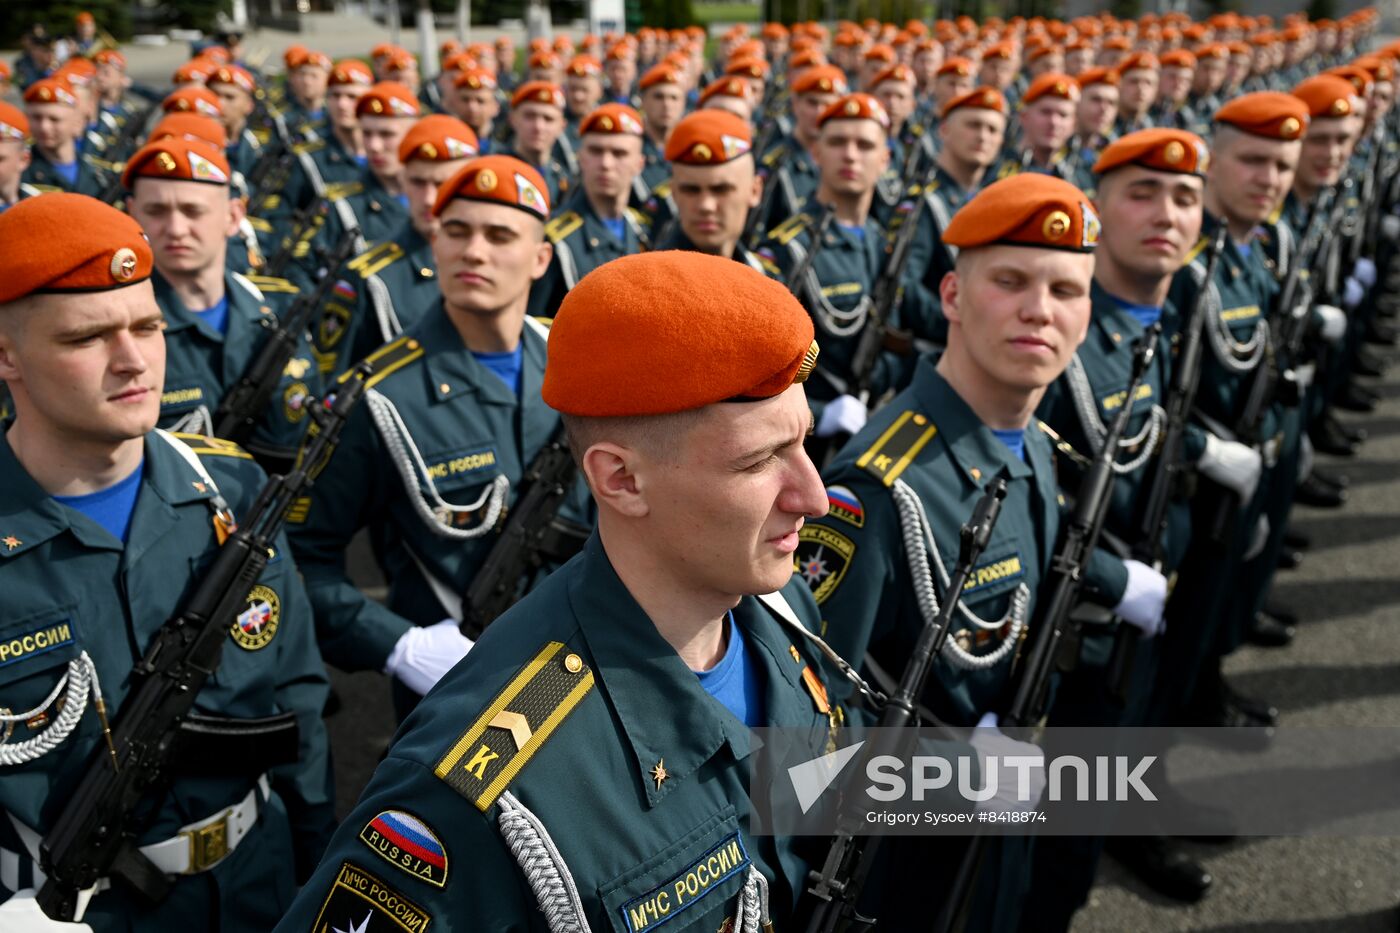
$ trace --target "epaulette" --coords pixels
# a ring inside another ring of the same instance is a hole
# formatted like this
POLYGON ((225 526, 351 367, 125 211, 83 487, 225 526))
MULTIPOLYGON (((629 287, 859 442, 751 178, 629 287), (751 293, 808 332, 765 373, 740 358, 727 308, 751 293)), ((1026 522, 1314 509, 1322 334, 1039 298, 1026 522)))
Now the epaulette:
POLYGON ((309 154, 324 148, 326 144, 324 139, 316 139, 298 143, 293 146, 293 153, 298 155, 305 154, 309 154))
POLYGON ((997 180, 1001 180, 1021 173, 1021 167, 1019 163, 1008 160, 1002 164, 997 173, 997 180))
POLYGON ((810 223, 810 218, 804 211, 792 216, 776 227, 769 231, 767 238, 776 239, 781 245, 786 245, 800 233, 804 231, 810 223))
POLYGON ((751 254, 756 258, 766 274, 778 278, 782 278, 782 269, 770 258, 757 251, 751 254))
POLYGON ((367 279, 404 256, 404 250, 397 244, 391 241, 386 241, 373 247, 356 257, 348 263, 348 268, 359 274, 362 278, 367 279))
POLYGON ((628 216, 639 225, 645 227, 650 227, 653 221, 652 216, 636 207, 628 206, 627 208, 628 216))
POLYGON ((1202 235, 1184 258, 1183 267, 1191 265, 1209 245, 1211 240, 1210 236, 1202 235))
POLYGON ((361 181, 347 181, 343 182, 328 183, 326 187, 325 198, 330 201, 339 200, 361 193, 364 187, 361 181))
POLYGON ((1266 222, 1270 224, 1277 224, 1282 216, 1284 206, 1282 202, 1276 206, 1266 219, 1266 222))
POLYGON ((262 233, 271 233, 274 229, 271 223, 264 218, 251 215, 246 215, 248 221, 255 231, 262 233))
POLYGON ((652 196, 663 199, 670 196, 671 183, 671 179, 666 179, 652 188, 652 196))
POLYGON ((232 441, 205 435, 189 433, 172 432, 172 436, 180 440, 196 454, 203 456, 220 456, 252 460, 252 455, 232 441))
POLYGON ((938 431, 925 415, 914 411, 904 411, 859 458, 855 465, 874 476, 887 487, 892 486, 895 481, 938 431))
POLYGON ((1045 422, 1034 418, 1034 424, 1051 442, 1054 448, 1067 456, 1074 462, 1082 466, 1086 466, 1090 463, 1090 459, 1079 452, 1055 430, 1045 422))
POLYGON ((264 293, 300 294, 300 289, 295 284, 286 278, 248 273, 245 277, 264 293))
POLYGON ((575 211, 568 211, 547 222, 544 228, 544 233, 551 243, 557 243, 566 238, 581 227, 583 223, 583 217, 575 211))
POLYGON ((594 687, 594 675, 578 655, 559 642, 550 642, 511 679, 436 765, 434 774, 485 813, 556 729, 594 687))
POLYGON ((780 161, 786 151, 787 143, 780 143, 772 148, 761 157, 761 163, 770 168, 771 168, 780 161))
MULTIPOLYGON (((373 387, 393 373, 422 357, 425 351, 419 341, 409 336, 401 336, 370 354, 365 360, 372 368, 373 372, 365 381, 366 388, 373 387)), ((339 377, 338 382, 344 383, 351 374, 352 370, 344 373, 339 377)))

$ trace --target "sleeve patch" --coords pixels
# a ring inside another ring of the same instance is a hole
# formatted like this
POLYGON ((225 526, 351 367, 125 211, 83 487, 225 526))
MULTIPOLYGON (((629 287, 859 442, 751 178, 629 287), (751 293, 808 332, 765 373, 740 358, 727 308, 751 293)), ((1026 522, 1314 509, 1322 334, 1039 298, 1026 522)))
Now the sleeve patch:
POLYGON ((440 888, 445 887, 448 869, 447 852, 434 830, 416 816, 403 810, 392 809, 381 812, 360 830, 359 839, 373 851, 391 864, 414 877, 440 888))
POLYGON ((835 518, 859 528, 864 526, 865 519, 863 505, 859 497, 849 487, 837 485, 826 488, 829 506, 828 516, 835 518))
POLYGON ((431 915, 369 872, 348 861, 343 863, 312 927, 313 933, 331 929, 359 933, 426 933, 431 925, 431 915))
POLYGON ((852 540, 839 532, 821 525, 805 524, 799 532, 799 546, 794 555, 794 571, 799 574, 812 591, 815 600, 820 605, 832 594, 842 581, 856 551, 856 545, 852 540))

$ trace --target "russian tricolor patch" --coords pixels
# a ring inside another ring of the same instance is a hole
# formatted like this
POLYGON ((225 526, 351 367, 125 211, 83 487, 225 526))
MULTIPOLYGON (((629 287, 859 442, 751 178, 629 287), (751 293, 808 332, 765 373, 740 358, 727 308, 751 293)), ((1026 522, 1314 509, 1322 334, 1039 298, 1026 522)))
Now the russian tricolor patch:
POLYGON ((864 527, 864 514, 863 503, 849 488, 842 486, 827 487, 827 494, 829 505, 829 515, 857 527, 864 527))
POLYGON ((399 810, 388 810, 380 813, 363 828, 358 838, 387 861, 404 871, 439 888, 444 887, 447 874, 447 856, 444 847, 434 832, 423 822, 409 813, 399 810))

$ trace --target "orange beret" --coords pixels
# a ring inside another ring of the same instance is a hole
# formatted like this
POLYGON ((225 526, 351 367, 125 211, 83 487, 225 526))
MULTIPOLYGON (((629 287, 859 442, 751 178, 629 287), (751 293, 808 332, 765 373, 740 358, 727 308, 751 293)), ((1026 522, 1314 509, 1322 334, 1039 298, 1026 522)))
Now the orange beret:
POLYGON ((631 60, 634 58, 631 46, 626 43, 619 42, 611 46, 607 51, 605 57, 605 61, 620 61, 631 60))
POLYGON ((1159 70, 1161 66, 1158 58, 1152 52, 1134 52, 1124 57, 1116 66, 1121 76, 1131 70, 1159 70))
POLYGON ((1227 59, 1230 55, 1230 50, 1226 43, 1210 43, 1200 46, 1195 50, 1195 54, 1198 60, 1213 59, 1227 59))
POLYGON ((1136 165, 1162 172, 1203 175, 1209 164, 1209 151, 1204 141, 1193 133, 1171 128, 1154 128, 1129 133, 1112 142, 1102 150, 1093 169, 1095 174, 1102 175, 1125 165, 1136 165))
POLYGON ((731 60, 724 69, 724 76, 740 76, 761 79, 766 78, 770 71, 769 63, 757 58, 745 57, 731 60))
POLYGON ((937 69, 936 76, 942 76, 952 74, 964 77, 970 77, 974 71, 973 61, 963 57, 950 57, 937 69))
POLYGON ((1011 42, 1001 42, 988 47, 983 53, 982 58, 984 62, 989 60, 998 59, 1004 59, 1009 60, 1014 57, 1015 52, 1011 42))
POLYGON ((1324 74, 1334 75, 1342 78, 1352 84, 1360 97, 1368 97, 1375 82, 1373 76, 1363 68, 1348 65, 1340 66, 1326 70, 1324 74))
POLYGON ((722 96, 732 97, 751 102, 753 98, 751 86, 745 81, 737 77, 725 76, 712 81, 701 93, 698 101, 702 105, 712 98, 722 96))
POLYGON ((1391 62, 1384 58, 1374 55, 1367 55, 1354 60, 1351 64, 1356 67, 1363 68, 1372 74, 1376 81, 1393 82, 1395 75, 1395 70, 1391 62))
POLYGON ((221 66, 208 76, 206 84, 229 84, 239 88, 249 94, 254 94, 256 90, 256 83, 250 72, 234 63, 221 66))
POLYGON ((476 133, 466 124, 457 118, 443 114, 434 114, 422 118, 410 128, 399 145, 398 155, 400 162, 406 164, 413 160, 445 162, 474 157, 479 153, 479 143, 476 133))
POLYGON ((784 38, 788 36, 789 31, 783 24, 775 22, 764 23, 760 33, 764 38, 775 40, 784 38))
POLYGON ((398 49, 380 61, 381 70, 385 73, 400 71, 417 71, 417 59, 408 50, 398 49))
POLYGON ((75 15, 75 24, 82 25, 91 24, 95 23, 95 19, 92 13, 86 11, 82 11, 75 15))
POLYGON ((27 116, 16 106, 0 99, 0 140, 18 140, 22 142, 28 139, 30 132, 30 126, 27 116))
POLYGON ((1306 104, 1312 119, 1348 117, 1355 114, 1358 101, 1356 90, 1350 82, 1340 76, 1324 74, 1306 79, 1293 88, 1291 93, 1306 104))
POLYGON ((527 67, 531 69, 552 69, 560 67, 562 63, 561 58, 553 52, 546 49, 532 53, 527 60, 527 67))
POLYGON ((403 83, 383 81, 373 85, 357 100, 355 112, 357 117, 411 117, 418 116, 420 112, 419 103, 411 90, 403 83))
POLYGON ((789 73, 800 69, 806 69, 825 65, 827 61, 820 49, 811 48, 795 52, 788 60, 789 73))
MULTIPOLYGON (((578 132, 580 136, 594 133, 641 136, 643 132, 642 120, 636 110, 625 104, 610 103, 599 106, 581 121, 578 132)), ((746 91, 748 85, 743 85, 746 91)))
POLYGON ((1239 56, 1252 57, 1252 51, 1248 43, 1238 40, 1227 42, 1227 48, 1232 56, 1239 56))
POLYGON ((98 52, 93 56, 93 60, 96 64, 103 65, 110 65, 124 69, 127 64, 125 57, 121 52, 113 49, 105 49, 98 52))
POLYGON ((293 66, 293 63, 308 51, 308 47, 299 43, 293 43, 285 48, 283 54, 284 65, 290 70, 293 66))
POLYGON ((1081 91, 1094 84, 1106 84, 1117 87, 1120 83, 1120 76, 1116 69, 1097 67, 1085 70, 1076 77, 1076 81, 1080 85, 1081 91))
POLYGON ((201 114, 217 119, 222 117, 222 104, 218 97, 204 87, 186 87, 174 91, 163 100, 162 109, 168 113, 184 112, 201 114))
POLYGON ((373 72, 362 62, 355 59, 345 59, 336 63, 327 82, 330 86, 343 85, 356 85, 371 86, 374 82, 373 72))
POLYGON ((667 143, 664 155, 667 161, 700 166, 723 164, 751 151, 752 137, 749 124, 734 114, 721 110, 710 109, 694 112, 684 118, 675 126, 667 143))
POLYGON ((542 221, 548 218, 550 210, 547 184, 536 169, 515 157, 502 155, 487 155, 472 159, 446 183, 440 187, 433 209, 433 216, 440 216, 452 200, 459 199, 501 204, 519 209, 542 221))
POLYGON ((855 93, 844 97, 827 107, 818 118, 818 128, 823 127, 828 121, 845 119, 858 120, 873 120, 887 132, 890 128, 891 120, 884 106, 873 96, 863 93, 855 93))
POLYGON ((75 57, 69 59, 53 73, 53 77, 63 77, 76 87, 84 87, 90 84, 96 73, 96 66, 86 58, 75 57))
POLYGON ((28 248, 0 250, 0 305, 37 293, 90 292, 112 290, 149 279, 153 262, 151 248, 137 221, 95 198, 73 193, 59 192, 23 199, 0 215, 0 242, 28 244, 28 248))
POLYGON ((1183 49, 1177 49, 1164 52, 1158 57, 1161 68, 1183 68, 1194 69, 1197 65, 1197 56, 1191 52, 1183 49))
POLYGON ((794 95, 813 93, 827 93, 844 94, 848 92, 847 80, 843 71, 839 67, 828 65, 821 65, 810 68, 798 77, 790 86, 790 93, 794 95))
POLYGON ((955 110, 966 107, 992 110, 1004 114, 1008 111, 1004 95, 999 91, 988 86, 981 86, 972 91, 953 98, 945 104, 940 115, 940 119, 945 119, 955 110))
POLYGON ((122 174, 122 185, 128 190, 133 190, 136 179, 143 177, 164 180, 174 180, 224 185, 230 182, 231 170, 224 151, 209 141, 185 136, 171 136, 148 142, 129 159, 122 174))
POLYGON ((1076 80, 1065 74, 1047 73, 1035 79, 1028 87, 1021 99, 1022 105, 1027 105, 1043 98, 1055 98, 1077 103, 1081 95, 1081 89, 1076 80))
POLYGON ((863 55, 864 61, 881 61, 887 63, 892 63, 896 61, 897 57, 895 50, 891 46, 884 44, 877 44, 870 47, 863 55))
POLYGON ((469 69, 477 67, 478 63, 475 57, 466 52, 462 51, 453 54, 443 59, 440 65, 442 73, 456 72, 460 73, 469 69))
POLYGON ((542 389, 544 402, 562 413, 587 417, 659 415, 698 409, 714 403, 772 398, 809 376, 818 354, 810 315, 783 285, 740 262, 690 251, 666 250, 625 256, 597 267, 568 292, 554 319, 542 389))
POLYGON ((1266 138, 1284 141, 1298 140, 1302 137, 1310 119, 1308 106, 1293 95, 1281 92, 1263 91, 1248 94, 1232 99, 1217 110, 1214 116, 1214 122, 1233 126, 1241 131, 1266 138))
POLYGON ((680 85, 682 80, 675 67, 663 62, 648 69, 639 82, 639 89, 645 90, 657 85, 668 84, 680 85))
POLYGON ((541 81, 529 81, 520 85, 513 94, 511 100, 511 107, 519 107, 528 103, 533 103, 553 106, 563 110, 565 105, 563 91, 559 86, 551 82, 541 81))
POLYGON ((566 75, 577 77, 601 76, 602 66, 596 57, 589 55, 577 55, 571 59, 565 70, 566 75))
POLYGON ((196 113, 183 112, 165 114, 152 130, 146 142, 151 142, 168 137, 185 137, 204 140, 223 150, 227 145, 227 134, 223 123, 216 119, 196 113))
POLYGON ((12 69, 10 65, 7 61, 0 59, 0 81, 9 81, 12 77, 12 69))
POLYGON ((1081 252, 1090 252, 1099 241, 1100 223, 1085 194, 1077 187, 1056 177, 1037 173, 1021 173, 993 183, 969 200, 954 215, 942 237, 944 243, 964 249, 997 244, 1018 245, 1081 252))
POLYGON ((477 67, 468 69, 460 73, 454 80, 454 86, 458 88, 464 88, 472 90, 494 90, 499 86, 496 76, 487 69, 477 67))
POLYGON ((913 71, 909 66, 902 64, 895 64, 881 70, 872 80, 870 86, 872 88, 877 87, 881 84, 890 81, 900 82, 912 85, 917 84, 913 71))
POLYGON ((541 51, 545 51, 549 49, 549 40, 543 37, 536 37, 529 40, 528 48, 532 53, 541 51))
POLYGON ((1029 52, 1027 56, 1029 61, 1035 61, 1043 57, 1056 53, 1062 53, 1063 49, 1059 45, 1050 44, 1039 46, 1029 52))
POLYGON ((329 56, 322 52, 303 48, 286 63, 289 71, 295 70, 305 67, 315 67, 324 69, 328 71, 332 68, 332 62, 329 56))
POLYGON ((555 37, 553 44, 553 48, 558 52, 573 52, 574 46, 572 41, 568 36, 560 35, 555 37))
POLYGON ((73 86, 64 78, 55 76, 41 79, 34 82, 26 89, 23 95, 23 102, 33 104, 62 104, 76 107, 78 102, 73 86))
POLYGON ((392 55, 399 47, 391 43, 384 42, 376 44, 372 49, 370 55, 372 60, 379 61, 392 55))

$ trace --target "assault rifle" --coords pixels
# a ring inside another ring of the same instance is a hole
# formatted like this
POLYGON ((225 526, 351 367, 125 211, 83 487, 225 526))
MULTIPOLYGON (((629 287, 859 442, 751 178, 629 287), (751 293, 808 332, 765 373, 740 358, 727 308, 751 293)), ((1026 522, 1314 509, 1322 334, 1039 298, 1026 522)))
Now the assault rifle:
POLYGON ((158 903, 168 892, 171 882, 136 846, 142 829, 135 813, 142 802, 167 791, 182 723, 191 715, 199 691, 218 668, 227 636, 265 568, 293 503, 305 494, 333 452, 346 419, 363 396, 371 367, 362 362, 334 395, 312 409, 313 426, 295 466, 288 475, 273 475, 221 548, 182 611, 164 624, 132 671, 130 692, 118 713, 107 744, 94 750, 91 762, 40 846, 40 861, 46 880, 36 896, 39 906, 51 919, 72 921, 77 913, 80 896, 104 877, 119 878, 158 903))
MULTIPOLYGON (((808 248, 800 261, 793 268, 785 279, 784 284, 792 294, 800 299, 816 257, 825 242, 825 235, 835 217, 835 209, 826 205, 819 205, 819 213, 810 220, 806 228, 810 235, 808 248)), ((820 297, 813 296, 814 302, 820 297)))
POLYGON ((114 166, 114 176, 99 197, 104 203, 115 205, 120 201, 125 191, 122 179, 122 166, 126 158, 133 153, 144 133, 151 116, 159 106, 159 102, 153 102, 138 113, 131 114, 123 125, 120 133, 107 150, 105 155, 114 166))
POLYGON ((334 273, 352 254, 358 230, 346 230, 332 254, 327 274, 321 277, 314 291, 300 295, 282 318, 266 317, 260 322, 268 332, 261 349, 231 390, 224 395, 213 415, 214 435, 242 445, 247 442, 267 408, 288 363, 296 353, 298 344, 335 281, 334 273))
POLYGON ((585 527, 557 516, 573 485, 577 471, 561 427, 526 469, 515 505, 509 511, 506 523, 486 559, 468 587, 463 604, 462 634, 473 639, 479 638, 484 629, 516 601, 521 581, 549 559, 564 560, 578 552, 590 532, 585 527))
MULTIPOLYGON (((1165 422, 1156 454, 1148 468, 1150 472, 1140 495, 1139 515, 1133 531, 1132 558, 1160 570, 1162 565, 1165 533, 1172 499, 1182 488, 1184 437, 1198 386, 1203 359, 1203 331, 1210 282, 1225 244, 1227 229, 1223 223, 1217 230, 1206 255, 1205 287, 1200 290, 1185 321, 1164 404, 1165 422)), ((1120 620, 1106 674, 1110 696, 1118 703, 1125 703, 1140 631, 1120 620)))
MULTIPOLYGON (((852 773, 865 774, 867 763, 879 755, 897 754, 903 744, 901 730, 917 724, 918 705, 934 662, 946 641, 968 577, 989 542, 1007 491, 1007 480, 999 476, 988 484, 968 522, 961 527, 959 556, 948 583, 937 617, 927 622, 920 631, 897 687, 886 702, 877 728, 863 750, 860 767, 852 773)), ((872 929, 876 919, 860 916, 855 907, 875 859, 881 837, 863 834, 866 810, 857 794, 842 797, 835 835, 821 870, 810 872, 806 899, 810 904, 808 932, 817 933, 872 929)))
MULTIPOLYGON (((1062 541, 1052 560, 1048 583, 1050 596, 1043 607, 1024 662, 1015 681, 1010 706, 999 714, 999 725, 1024 728, 1038 722, 1044 714, 1053 673, 1066 644, 1078 644, 1070 616, 1083 583, 1084 573, 1106 517, 1114 479, 1113 467, 1119 443, 1132 412, 1138 390, 1156 352, 1161 330, 1159 321, 1135 345, 1133 372, 1123 404, 1105 435, 1103 445, 1083 477, 1062 541)), ((985 835, 973 835, 953 882, 953 887, 932 928, 943 933, 953 930, 968 906, 985 848, 985 835)))

